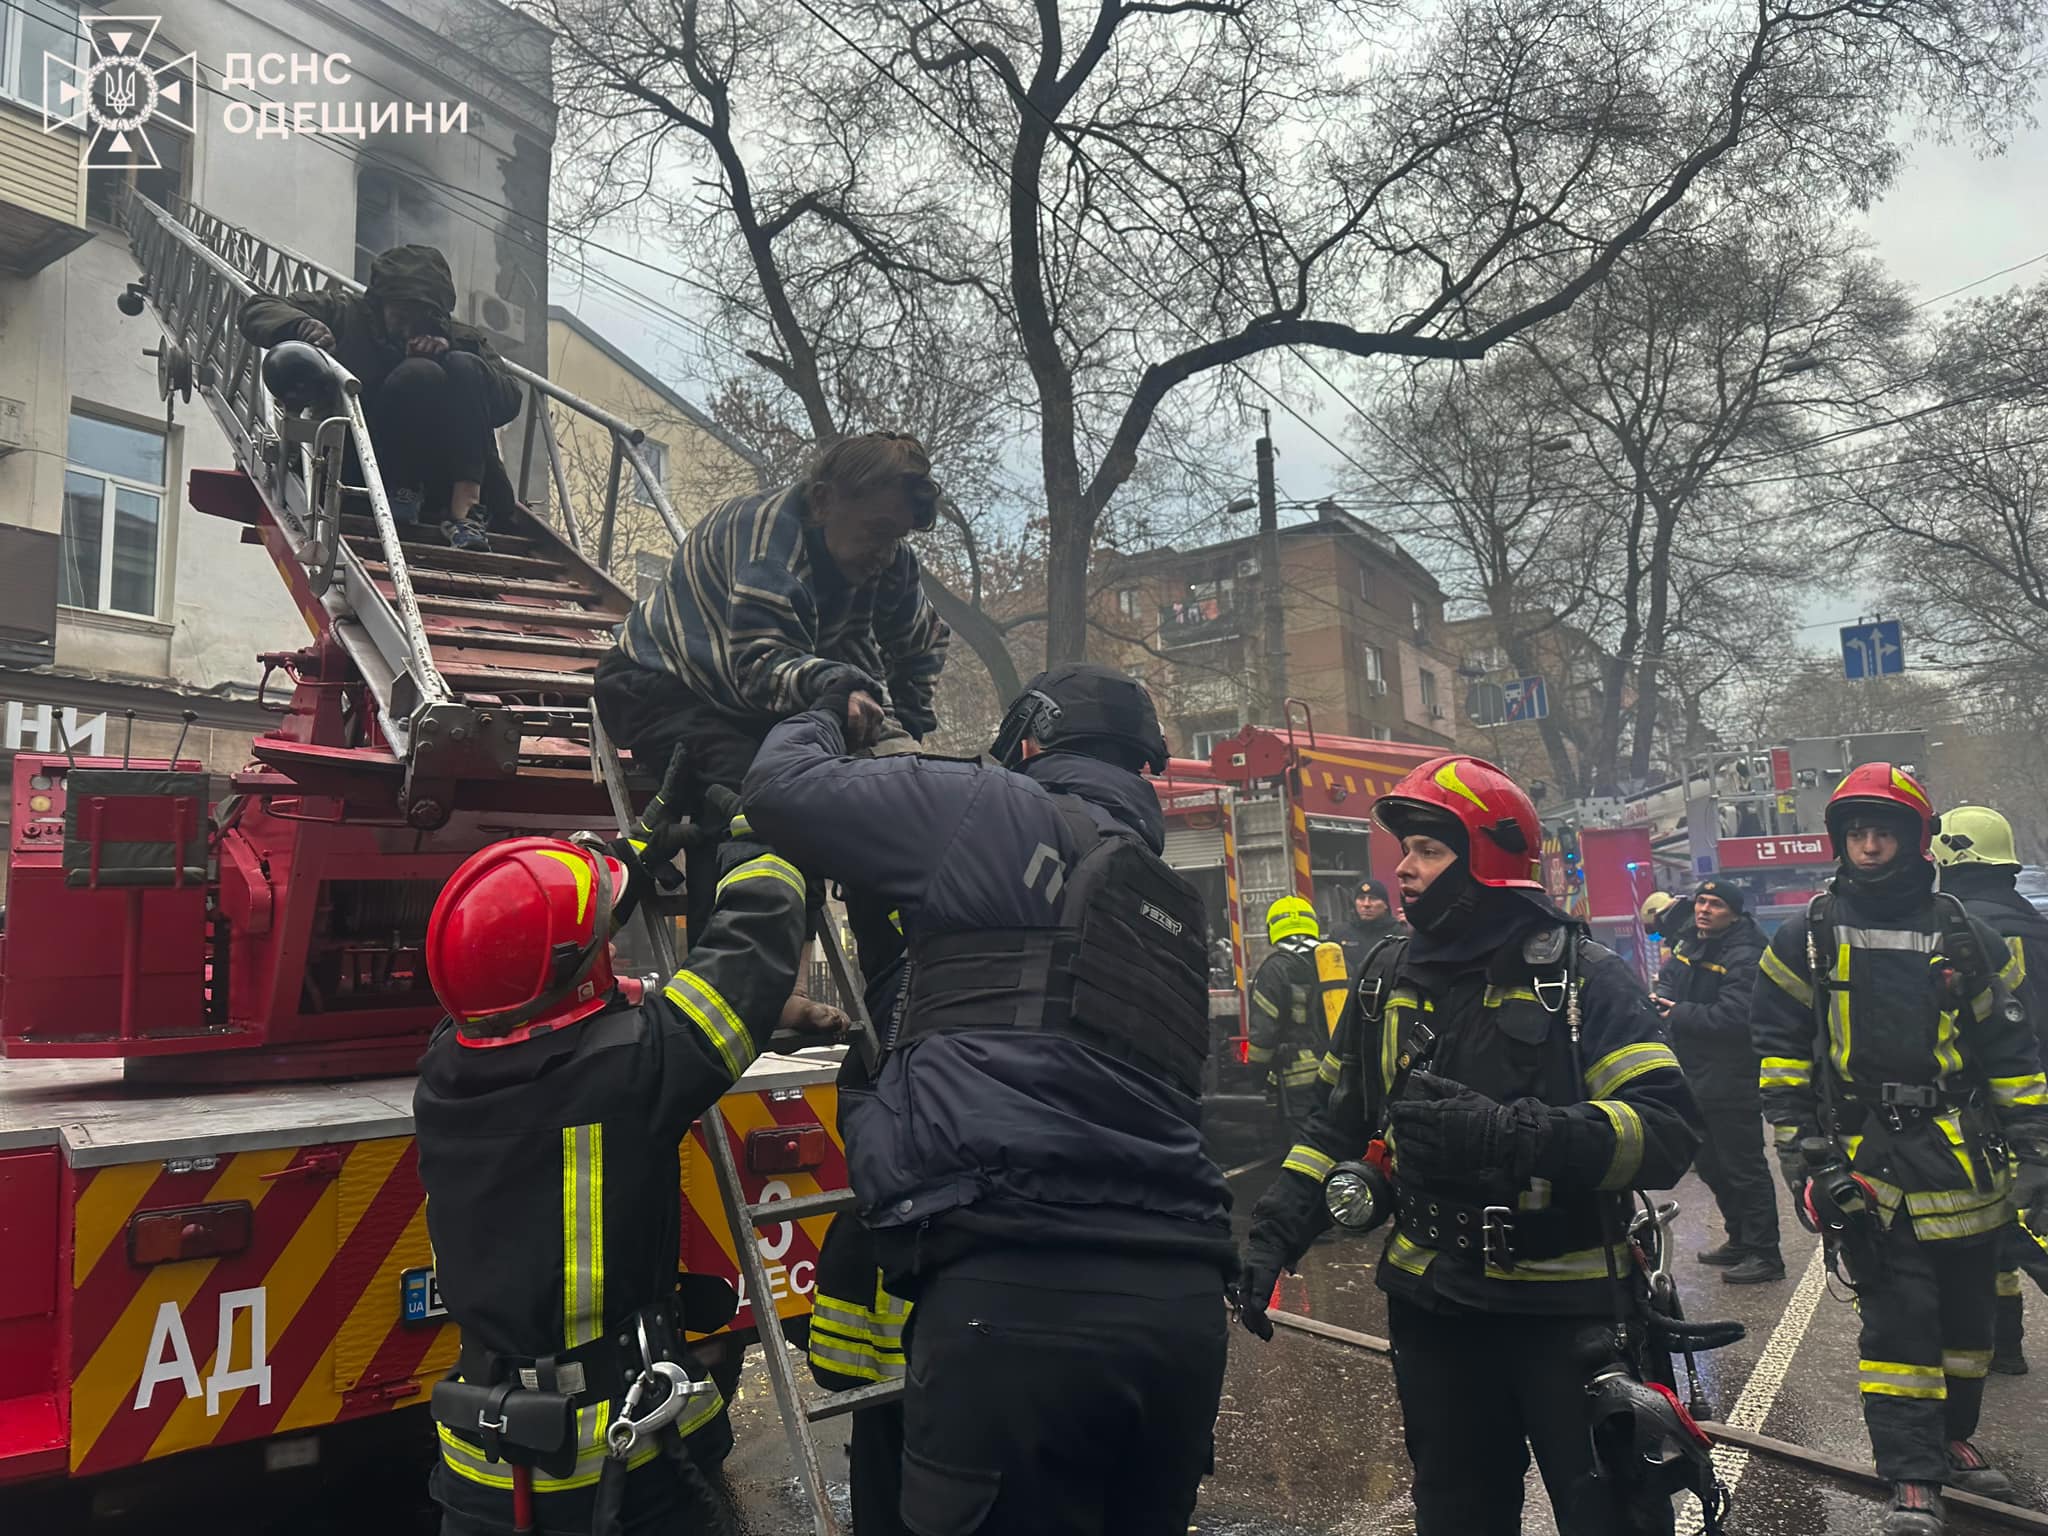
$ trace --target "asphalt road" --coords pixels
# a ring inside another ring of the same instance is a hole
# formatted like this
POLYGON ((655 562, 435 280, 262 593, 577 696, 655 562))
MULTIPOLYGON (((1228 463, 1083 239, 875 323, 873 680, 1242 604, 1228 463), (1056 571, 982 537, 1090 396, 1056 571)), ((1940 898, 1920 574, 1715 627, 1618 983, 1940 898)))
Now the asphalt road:
MULTIPOLYGON (((1407 1467, 1389 1363, 1376 1354, 1284 1329, 1267 1345, 1233 1328, 1229 1371, 1217 1429, 1217 1473, 1205 1484, 1191 1530, 1222 1536, 1362 1536, 1411 1531, 1407 1467)), ((1704 1189, 1689 1178, 1679 1190, 1679 1277, 1690 1316, 1739 1318, 1750 1327, 1746 1341, 1701 1362, 1716 1416, 1775 1437, 1867 1463, 1855 1385, 1855 1313, 1828 1292, 1810 1238, 1782 1211, 1789 1279, 1774 1285, 1729 1288, 1691 1255, 1721 1238, 1704 1189)), ((325 1469, 260 1478, 223 1474, 185 1492, 174 1528, 319 1536, 432 1531, 434 1514, 422 1495, 428 1446, 405 1440, 343 1478, 325 1469)), ((1720 1461, 1737 1500, 1729 1529, 1744 1536, 1811 1536, 1874 1531, 1881 1505, 1875 1491, 1768 1456, 1722 1448, 1720 1461)), ((758 1356, 749 1366, 734 1408, 738 1449, 724 1469, 743 1536, 807 1536, 810 1530, 758 1356)), ((1990 1379, 1982 1444, 2044 1508, 2048 1501, 2048 1298, 2027 1287, 2036 1373, 1990 1379)), ((1327 1241, 1310 1250, 1300 1275, 1283 1278, 1279 1307, 1343 1327, 1383 1335, 1386 1308, 1371 1280, 1379 1239, 1327 1241)), ((155 1498, 102 1500, 97 1520, 81 1512, 8 1529, 161 1532, 173 1510, 155 1498)), ((1215 1150, 1231 1173, 1241 1236, 1254 1201, 1278 1169, 1278 1155, 1237 1139, 1215 1150)), ((821 1425, 827 1471, 843 1477, 844 1420, 821 1425)), ((1555 1531, 1533 1470, 1524 1530, 1555 1531)), ((1985 1536, 2004 1527, 1952 1512, 1956 1536, 1985 1536)), ((1681 1533, 1698 1531, 1697 1520, 1681 1517, 1681 1533)), ((844 1484, 834 1490, 844 1519, 844 1484)))

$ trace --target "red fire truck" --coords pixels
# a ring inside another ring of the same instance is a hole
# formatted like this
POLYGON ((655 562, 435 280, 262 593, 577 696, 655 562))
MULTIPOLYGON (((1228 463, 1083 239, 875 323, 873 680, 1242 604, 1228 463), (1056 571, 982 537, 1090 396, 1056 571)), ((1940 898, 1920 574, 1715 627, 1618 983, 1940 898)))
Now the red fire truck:
MULTIPOLYGON (((628 602, 596 559, 524 510, 482 553, 394 524, 380 488, 342 497, 346 445, 368 443, 352 379, 312 414, 280 415, 231 316, 253 287, 280 293, 339 279, 188 208, 176 217, 137 197, 128 220, 146 299, 162 323, 166 389, 197 389, 236 447, 238 468, 191 472, 192 507, 232 521, 273 561, 312 633, 308 645, 260 658, 291 686, 245 767, 219 786, 192 759, 24 754, 15 758, 4 936, 0 943, 0 1486, 97 1478, 207 1447, 239 1446, 271 1468, 317 1460, 324 1437, 383 1416, 417 1408, 457 1351, 437 1294, 412 1131, 410 1072, 439 1013, 422 961, 426 922, 438 889, 469 853, 504 836, 615 828, 625 788, 589 712, 592 672, 628 602)), ((761 1057, 684 1145, 683 1264, 741 1292, 732 1325, 695 1344, 729 1394, 763 1300, 739 1281, 748 1241, 767 1263, 753 1272, 778 1317, 807 1318, 817 1248, 847 1180, 833 1106, 837 1052, 761 1057), (705 1125, 730 1148, 738 1178, 722 1188, 705 1125)), ((550 400, 595 418, 671 520, 633 430, 522 371, 529 393, 526 465, 550 400)), ((813 1452, 806 1487, 823 1507, 813 1452)))

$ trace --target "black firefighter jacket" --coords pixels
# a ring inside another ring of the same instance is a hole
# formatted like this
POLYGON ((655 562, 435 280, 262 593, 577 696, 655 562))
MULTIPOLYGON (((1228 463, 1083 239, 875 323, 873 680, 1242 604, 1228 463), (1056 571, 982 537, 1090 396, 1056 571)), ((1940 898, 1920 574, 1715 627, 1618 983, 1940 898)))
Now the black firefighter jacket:
POLYGON ((1584 940, 1578 981, 1582 1071, 1575 1071, 1557 968, 1536 974, 1522 957, 1524 935, 1551 921, 1532 912, 1530 923, 1505 934, 1499 947, 1458 968, 1414 965, 1405 952, 1387 972, 1383 1015, 1375 1025, 1361 995, 1382 966, 1373 966, 1341 1016, 1335 1041, 1336 1080, 1333 1093, 1254 1210, 1250 1246, 1292 1266, 1329 1222, 1321 1185, 1337 1162, 1359 1158, 1384 1124, 1384 1104, 1418 1013, 1439 1038, 1428 1068, 1503 1103, 1528 1097, 1553 1108, 1545 1155, 1527 1186, 1517 1189, 1462 1182, 1438 1188, 1402 1178, 1399 1145, 1390 1146, 1401 1215, 1377 1270, 1380 1288, 1434 1311, 1605 1315, 1613 1305, 1600 1201, 1620 1220, 1621 1193, 1635 1187, 1668 1188, 1685 1173, 1698 1143, 1697 1112, 1652 1004, 1631 968, 1609 952, 1584 940), (1474 1235, 1475 1211, 1486 1206, 1507 1206, 1524 1247, 1543 1254, 1498 1265, 1474 1235), (1538 995, 1538 987, 1559 1001, 1554 1013, 1538 995))
MULTIPOLYGON (((445 1021, 423 1058, 415 1098, 419 1169, 441 1296, 467 1343, 503 1355, 542 1358, 587 1344, 675 1292, 679 1264, 681 1199, 679 1145, 698 1116, 734 1085, 772 1029, 794 984, 804 932, 804 884, 794 868, 756 843, 727 844, 715 915, 684 969, 637 1007, 624 1002, 559 1030, 489 1049, 461 1043, 445 1021)), ((433 1492, 443 1503, 509 1529, 509 1470, 443 1426, 433 1492)), ((578 1411, 579 1458, 571 1476, 534 1478, 546 1529, 587 1529, 613 1401, 599 1400, 578 1411)), ((676 1429, 686 1435, 717 1416, 721 1398, 709 1393, 687 1408, 676 1429)), ((658 1439, 635 1453, 635 1468, 661 1454, 658 1439)))
POLYGON ((1656 991, 1676 1004, 1666 1018, 1673 1045, 1696 1100, 1702 1104, 1757 1107, 1758 1054, 1749 1032, 1750 1001, 1766 941, 1756 922, 1745 913, 1724 931, 1703 940, 1695 931, 1682 934, 1674 945, 1674 956, 1659 975, 1656 991))
POLYGON ((1255 974, 1251 990, 1247 1056, 1251 1064, 1268 1068, 1271 1079, 1292 1093, 1310 1089, 1317 1079, 1318 1068, 1329 1042, 1322 1002, 1322 984, 1317 967, 1317 939, 1297 935, 1283 940, 1272 949, 1255 974))
POLYGON ((2011 1175, 2000 1132, 2048 1136, 2048 1096, 2033 1027, 1996 972, 2007 955, 2002 940, 1978 923, 1966 939, 1953 899, 1928 894, 1893 916, 1860 907, 1853 886, 1838 877, 1824 898, 1822 925, 1801 914, 1780 927, 1763 957, 1751 1011, 1764 1109, 1780 1148, 1826 1132, 1823 1102, 1833 1099, 1837 1142, 1854 1170, 1871 1181, 1888 1223, 1903 1208, 1922 1241, 1980 1238, 2007 1224, 2011 1175), (1888 1084, 1895 1097, 1931 1089, 1932 1105, 1891 1116, 1883 1102, 1888 1084))

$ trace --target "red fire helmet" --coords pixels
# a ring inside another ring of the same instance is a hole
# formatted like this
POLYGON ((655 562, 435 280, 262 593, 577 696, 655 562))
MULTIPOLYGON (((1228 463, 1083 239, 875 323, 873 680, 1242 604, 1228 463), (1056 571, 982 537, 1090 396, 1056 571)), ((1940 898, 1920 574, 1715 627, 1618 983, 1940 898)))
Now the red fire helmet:
POLYGON ((1871 762, 1853 768, 1843 778, 1830 797, 1825 812, 1825 821, 1837 859, 1843 857, 1844 833, 1849 816, 1859 807, 1886 808, 1907 812, 1918 825, 1920 856, 1929 857, 1933 835, 1938 823, 1928 792, 1914 775, 1888 762, 1871 762))
POLYGON ((1474 880, 1489 887, 1543 889, 1534 871, 1543 835, 1534 805, 1525 792, 1498 766, 1475 757, 1451 754, 1420 764, 1375 803, 1374 818, 1397 837, 1404 810, 1411 808, 1452 815, 1465 829, 1468 843, 1467 866, 1474 880))
POLYGON ((615 982, 609 955, 610 907, 625 893, 626 867, 610 856, 558 838, 530 836, 500 841, 470 856, 443 887, 430 917, 425 958, 435 993, 470 1043, 506 1043, 575 1022, 603 1008, 615 982), (604 901, 597 873, 600 857, 610 878, 612 902, 604 901))

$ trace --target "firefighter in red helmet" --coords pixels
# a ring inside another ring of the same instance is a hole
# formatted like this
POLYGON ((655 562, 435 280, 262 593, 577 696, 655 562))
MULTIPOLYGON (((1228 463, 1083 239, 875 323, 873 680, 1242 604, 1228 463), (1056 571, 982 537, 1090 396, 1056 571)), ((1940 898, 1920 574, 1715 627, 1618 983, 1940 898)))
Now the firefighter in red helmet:
POLYGON ((678 1294, 681 1138, 748 1066, 790 996, 804 932, 805 881, 795 868, 748 838, 742 817, 723 851, 714 917, 682 968, 660 991, 614 975, 609 941, 650 876, 631 842, 601 848, 544 836, 507 839, 473 854, 442 889, 428 925, 428 975, 449 1015, 430 1040, 414 1096, 419 1166, 442 1301, 463 1332, 459 1367, 433 1393, 441 1455, 429 1482, 449 1532, 556 1531, 726 1530, 724 1505, 684 1450, 682 1438, 721 1423, 722 1399, 683 1347, 684 1306, 678 1294))
POLYGON ((1937 822, 1927 791, 1909 770, 1870 762, 1848 772, 1828 802, 1825 821, 1839 865, 1827 890, 1777 932, 1763 958, 1750 1013, 1764 1107, 1796 1205, 1825 1232, 1830 1262, 1855 1291, 1860 1321, 1859 1391, 1878 1473, 1894 1485, 1882 1536, 1940 1536, 1943 1484, 1996 1498, 2011 1497, 2013 1484, 1972 1443, 1992 1353, 1998 1240, 2016 1208, 2048 1218, 2048 1099, 2037 1042, 2022 1009, 1999 978, 2005 945, 1952 895, 1937 893, 1929 848, 1937 822))
POLYGON ((1396 875, 1412 935, 1383 944, 1361 975, 1336 1032, 1337 1079, 1330 1098, 1254 1211, 1239 1317, 1258 1336, 1272 1335, 1265 1310, 1281 1269, 1291 1267, 1330 1220, 1323 1186, 1337 1165, 1385 1150, 1397 1216, 1376 1275, 1387 1302, 1420 1536, 1508 1536, 1521 1530, 1524 1477, 1532 1445, 1563 1533, 1669 1531, 1670 1496, 1598 1468, 1588 1424, 1586 1341, 1613 1339, 1613 1269, 1632 1262, 1619 1246, 1627 1189, 1676 1183, 1697 1145, 1694 1105, 1642 985, 1628 965, 1595 944, 1545 894, 1533 871, 1542 833, 1530 798, 1499 768, 1470 756, 1445 756, 1419 766, 1375 805, 1376 820, 1402 844, 1396 875))

